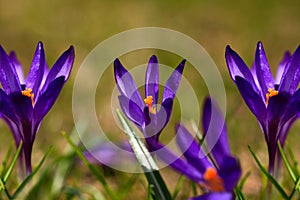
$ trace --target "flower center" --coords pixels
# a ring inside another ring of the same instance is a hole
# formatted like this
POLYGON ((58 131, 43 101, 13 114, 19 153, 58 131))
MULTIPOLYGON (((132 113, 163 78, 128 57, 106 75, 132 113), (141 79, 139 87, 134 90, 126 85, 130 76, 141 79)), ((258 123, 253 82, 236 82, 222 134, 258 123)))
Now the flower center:
POLYGON ((26 89, 22 91, 22 95, 25 96, 30 97, 32 104, 33 107, 34 103, 34 93, 32 93, 32 89, 30 88, 26 88, 26 89))
POLYGON ((144 99, 145 104, 148 106, 149 110, 150 113, 155 114, 156 114, 156 109, 153 105, 153 96, 146 96, 148 97, 144 99))
POLYGON ((268 93, 266 95, 266 106, 268 106, 269 100, 271 97, 278 95, 278 91, 273 88, 269 88, 268 91, 268 93))
POLYGON ((224 187, 224 183, 222 178, 218 176, 218 174, 216 170, 214 168, 210 167, 208 168, 207 168, 204 174, 204 180, 207 182, 203 185, 209 190, 215 192, 221 192, 225 191, 224 187))

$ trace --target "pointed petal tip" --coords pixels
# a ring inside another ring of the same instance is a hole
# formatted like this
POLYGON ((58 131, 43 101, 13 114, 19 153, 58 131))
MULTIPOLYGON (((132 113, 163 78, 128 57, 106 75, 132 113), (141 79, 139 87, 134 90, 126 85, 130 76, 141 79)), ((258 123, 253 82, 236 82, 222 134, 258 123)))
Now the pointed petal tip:
POLYGON ((40 40, 37 45, 37 49, 38 47, 39 49, 43 48, 43 44, 40 40))
POLYGON ((114 68, 119 67, 121 64, 120 60, 117 58, 114 60, 114 68))
POLYGON ((182 74, 185 66, 186 60, 187 59, 183 59, 177 67, 176 70, 178 72, 181 74, 182 74))
POLYGON ((157 59, 156 55, 152 55, 149 60, 149 63, 158 63, 158 59, 157 59))
POLYGON ((233 51, 230 46, 231 45, 226 45, 225 52, 225 54, 227 54, 231 52, 232 51, 233 51))

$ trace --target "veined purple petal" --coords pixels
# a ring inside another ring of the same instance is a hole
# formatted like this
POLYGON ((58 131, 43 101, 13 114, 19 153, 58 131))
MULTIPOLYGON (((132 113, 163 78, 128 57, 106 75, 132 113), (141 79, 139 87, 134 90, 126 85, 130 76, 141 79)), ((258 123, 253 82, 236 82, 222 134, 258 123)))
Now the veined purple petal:
POLYGON ((300 110, 300 90, 298 89, 293 95, 290 99, 286 106, 286 107, 282 116, 281 119, 280 125, 283 125, 292 118, 296 115, 299 114, 300 110))
POLYGON ((173 72, 167 81, 165 85, 163 95, 162 101, 163 103, 166 99, 171 98, 169 99, 174 99, 176 93, 179 86, 180 81, 182 76, 182 74, 186 60, 184 59, 177 67, 173 72))
POLYGON ((2 85, 2 87, 6 94, 10 94, 14 92, 21 92, 21 88, 20 84, 15 68, 11 62, 8 56, 0 44, 0 81, 2 85))
POLYGON ((256 117, 261 123, 264 123, 265 118, 266 114, 266 108, 265 104, 262 100, 260 95, 256 93, 251 84, 247 81, 241 77, 236 76, 238 77, 234 78, 236 79, 236 84, 245 102, 249 108, 256 117))
POLYGON ((257 45, 257 47, 255 57, 256 72, 257 78, 261 88, 264 99, 266 99, 265 93, 267 95, 269 87, 270 88, 274 88, 274 82, 270 69, 265 52, 263 46, 261 42, 260 41, 257 45))
POLYGON ((226 61, 230 75, 233 81, 236 82, 236 77, 238 76, 243 78, 249 82, 253 88, 254 91, 258 91, 254 80, 251 72, 247 66, 238 54, 230 48, 229 44, 226 48, 225 56, 226 60, 226 61))
POLYGON ((145 109, 144 108, 144 102, 142 98, 139 93, 135 83, 132 77, 129 72, 125 69, 119 60, 120 59, 115 59, 114 64, 114 70, 115 80, 119 90, 121 94, 126 96, 126 97, 130 99, 138 105, 141 110, 145 109))
MULTIPOLYGON (((156 113, 157 121, 157 127, 160 128, 157 132, 160 133, 165 126, 166 126, 170 119, 171 113, 172 113, 173 99, 169 98, 170 99, 166 99, 162 102, 160 110, 156 113)), ((158 135, 157 133, 157 139, 159 138, 159 134, 158 135)))
POLYGON ((141 127, 143 127, 144 122, 145 124, 144 114, 142 110, 140 108, 135 102, 128 98, 124 95, 120 95, 119 98, 119 102, 122 110, 125 115, 134 123, 138 126, 141 127))
POLYGON ((64 77, 64 81, 66 81, 69 77, 72 67, 74 60, 75 53, 74 52, 74 48, 73 46, 69 46, 71 47, 63 53, 58 59, 49 72, 43 88, 42 91, 43 93, 46 89, 47 90, 48 85, 55 79, 62 76, 64 77))
POLYGON ((45 55, 43 45, 41 42, 39 42, 36 49, 32 62, 28 76, 26 80, 26 88, 31 88, 35 97, 37 96, 39 89, 43 76, 45 65, 45 55))
POLYGON ((287 64, 286 65, 287 70, 283 73, 281 81, 279 87, 279 92, 284 91, 293 94, 297 88, 300 80, 300 46, 298 46, 298 47, 287 64))
MULTIPOLYGON (((267 113, 266 117, 267 121, 274 123, 275 122, 279 124, 286 110, 292 97, 293 96, 289 93, 285 92, 280 92, 282 93, 277 93, 279 94, 270 98, 268 107, 267 108, 267 113)), ((296 101, 295 101, 296 105, 300 103, 296 101)), ((299 110, 299 108, 294 108, 295 110, 299 110)), ((296 96, 300 96, 298 92, 296 96)))
POLYGON ((291 57, 290 52, 288 51, 286 51, 278 67, 276 75, 275 83, 278 84, 279 84, 283 76, 283 74, 285 74, 288 69, 288 65, 287 64, 291 57))
POLYGON ((202 173, 201 173, 191 165, 167 148, 156 140, 148 140, 147 143, 151 150, 154 150, 156 156, 174 169, 188 177, 192 180, 197 183, 203 180, 202 173))
POLYGON ((159 80, 158 61, 156 56, 154 54, 150 59, 148 65, 145 78, 145 97, 152 96, 154 101, 153 103, 154 105, 157 104, 158 100, 159 85, 158 84, 159 80))
POLYGON ((202 121, 205 141, 208 146, 211 150, 211 152, 213 156, 217 163, 217 164, 221 163, 226 156, 230 155, 230 150, 228 142, 225 120, 221 112, 218 108, 215 102, 212 101, 212 99, 208 98, 205 101, 203 108, 202 121))
POLYGON ((25 84, 25 82, 24 73, 21 65, 17 58, 17 57, 14 51, 10 52, 10 53, 9 57, 15 68, 16 72, 17 73, 20 84, 25 84))
POLYGON ((8 119, 9 119, 15 123, 19 125, 19 118, 17 117, 15 112, 13 111, 14 107, 10 99, 5 92, 1 89, 0 90, 0 114, 8 119))
POLYGON ((177 129, 176 140, 179 147, 182 152, 189 163, 194 167, 199 170, 202 174, 205 173, 205 172, 207 168, 212 166, 212 165, 208 159, 208 155, 204 155, 203 151, 201 150, 200 145, 188 131, 185 127, 179 124, 178 124, 176 128, 177 129))
POLYGON ((52 81, 44 92, 40 94, 40 95, 34 107, 35 119, 35 126, 37 126, 39 125, 41 121, 51 108, 55 102, 63 86, 65 81, 65 77, 64 76, 60 76, 62 77, 57 78, 53 81, 52 81))
POLYGON ((228 192, 209 192, 197 197, 190 198, 187 200, 232 200, 233 198, 233 197, 232 193, 228 192))
POLYGON ((231 156, 226 156, 222 159, 224 160, 219 164, 220 171, 219 169, 219 176, 224 180, 224 184, 226 191, 233 191, 235 186, 236 186, 241 176, 241 168, 238 160, 235 158, 231 156))

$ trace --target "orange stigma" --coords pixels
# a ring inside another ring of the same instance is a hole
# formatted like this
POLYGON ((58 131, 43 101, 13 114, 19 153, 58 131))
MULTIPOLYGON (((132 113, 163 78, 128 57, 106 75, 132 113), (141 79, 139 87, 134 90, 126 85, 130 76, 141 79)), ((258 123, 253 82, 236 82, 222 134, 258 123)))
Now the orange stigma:
POLYGON ((206 182, 206 183, 202 185, 209 190, 215 192, 221 192, 225 191, 224 186, 223 180, 220 176, 219 178, 217 171, 214 168, 210 167, 208 168, 207 168, 205 172, 203 177, 206 182))
POLYGON ((268 93, 266 95, 266 106, 268 106, 269 100, 271 97, 278 95, 278 91, 273 88, 269 88, 268 91, 268 93))
POLYGON ((30 97, 32 104, 33 107, 34 103, 34 93, 32 93, 32 89, 30 88, 25 88, 27 89, 22 91, 22 95, 25 96, 30 97))
POLYGON ((144 103, 148 106, 149 110, 150 113, 155 114, 156 114, 156 109, 153 105, 153 96, 146 96, 148 97, 144 99, 144 103))

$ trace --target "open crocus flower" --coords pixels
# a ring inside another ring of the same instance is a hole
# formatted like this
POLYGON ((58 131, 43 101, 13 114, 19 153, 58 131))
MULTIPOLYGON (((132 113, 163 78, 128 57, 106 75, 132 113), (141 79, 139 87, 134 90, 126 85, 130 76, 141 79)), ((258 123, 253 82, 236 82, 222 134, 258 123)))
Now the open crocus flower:
POLYGON ((274 80, 272 75, 270 69, 262 43, 258 41, 255 57, 255 59, 252 70, 249 69, 237 53, 227 46, 226 51, 226 60, 230 75, 237 86, 241 94, 249 108, 256 117, 261 127, 264 134, 268 149, 269 157, 269 172, 273 174, 274 172, 275 163, 278 163, 279 168, 281 160, 278 150, 277 141, 279 140, 283 147, 290 127, 297 117, 300 110, 300 92, 297 88, 300 80, 300 48, 299 46, 292 56, 289 52, 286 52, 279 66, 276 79, 274 80))
POLYGON ((165 85, 161 104, 159 109, 158 99, 159 89, 159 80, 158 61, 154 54, 149 61, 146 73, 145 82, 145 98, 142 98, 130 73, 122 66, 121 62, 117 58, 114 62, 114 73, 117 86, 121 94, 119 97, 120 106, 125 115, 142 131, 145 136, 147 141, 151 138, 158 140, 159 135, 168 122, 172 111, 173 101, 180 82, 185 63, 185 60, 182 61, 170 76, 165 85))
POLYGON ((13 51, 8 57, 1 45, 0 48, 0 80, 2 87, 0 90, 0 115, 6 122, 12 131, 17 147, 22 140, 23 142, 22 152, 20 155, 20 162, 22 166, 25 158, 26 171, 28 175, 32 171, 31 160, 32 147, 36 134, 43 119, 55 102, 63 86, 70 74, 74 59, 74 48, 72 46, 62 54, 50 70, 48 70, 43 45, 40 41, 37 46, 27 78, 24 78, 22 68, 13 51))
POLYGON ((158 141, 151 141, 151 145, 155 147, 158 150, 156 155, 162 160, 167 163, 173 168, 201 186, 206 192, 200 196, 192 198, 191 199, 197 200, 214 199, 229 200, 234 199, 234 187, 236 186, 241 175, 241 170, 240 165, 237 159, 231 155, 228 142, 226 126, 221 112, 213 101, 209 98, 205 101, 204 106, 202 120, 204 135, 204 142, 209 149, 211 149, 210 155, 206 155, 205 151, 195 138, 193 137, 183 125, 179 124, 177 126, 177 131, 176 140, 179 147, 183 154, 184 158, 178 156, 158 141), (222 125, 222 129, 219 129, 218 125, 222 125))

